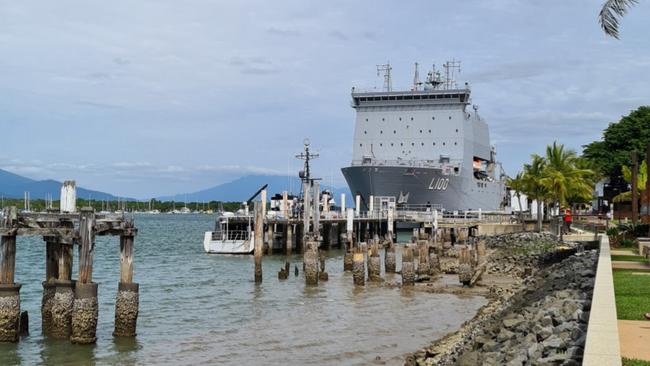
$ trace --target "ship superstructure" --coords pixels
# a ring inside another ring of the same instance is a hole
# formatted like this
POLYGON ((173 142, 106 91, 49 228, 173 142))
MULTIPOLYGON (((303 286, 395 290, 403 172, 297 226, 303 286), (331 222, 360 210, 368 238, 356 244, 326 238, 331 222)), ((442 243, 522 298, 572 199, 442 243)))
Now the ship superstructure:
POLYGON ((497 160, 495 148, 491 146, 488 126, 478 112, 478 107, 471 105, 471 91, 467 82, 459 88, 454 80, 454 74, 460 71, 460 62, 452 61, 444 64, 444 75, 432 68, 424 82, 420 82, 417 63, 412 89, 405 91, 392 91, 391 65, 378 65, 378 71, 384 71, 384 87, 382 91, 363 92, 352 89, 352 107, 357 111, 353 143, 353 154, 351 166, 341 169, 353 195, 360 194, 364 207, 371 196, 393 196, 401 205, 421 205, 448 210, 497 210, 503 206, 505 194, 504 174, 497 160))

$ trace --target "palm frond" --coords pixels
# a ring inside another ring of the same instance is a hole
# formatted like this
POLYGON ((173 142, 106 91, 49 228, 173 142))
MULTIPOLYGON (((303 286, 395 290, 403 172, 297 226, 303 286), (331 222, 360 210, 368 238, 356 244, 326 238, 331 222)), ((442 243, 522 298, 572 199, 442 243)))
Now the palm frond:
POLYGON ((598 18, 601 27, 606 34, 619 40, 619 26, 620 18, 622 18, 632 6, 637 4, 639 0, 606 0, 599 13, 598 18))

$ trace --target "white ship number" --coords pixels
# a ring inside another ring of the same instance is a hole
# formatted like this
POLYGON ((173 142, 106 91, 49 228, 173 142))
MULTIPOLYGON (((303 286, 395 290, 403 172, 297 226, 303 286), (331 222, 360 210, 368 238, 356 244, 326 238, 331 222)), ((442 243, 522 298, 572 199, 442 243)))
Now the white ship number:
POLYGON ((448 178, 433 178, 429 186, 429 190, 442 190, 442 191, 446 190, 448 186, 449 180, 448 178))

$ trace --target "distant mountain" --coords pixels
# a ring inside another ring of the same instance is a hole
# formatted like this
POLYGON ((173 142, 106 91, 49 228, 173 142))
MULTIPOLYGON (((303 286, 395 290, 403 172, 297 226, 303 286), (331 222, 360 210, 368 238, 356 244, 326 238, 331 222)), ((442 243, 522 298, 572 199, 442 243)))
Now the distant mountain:
MULTIPOLYGON (((42 199, 51 193, 53 201, 60 199, 60 190, 63 183, 53 180, 45 180, 37 181, 0 169, 0 195, 10 198, 24 198, 24 192, 29 192, 31 199, 42 199)), ((77 187, 77 197, 85 199, 90 198, 94 200, 117 200, 118 197, 108 193, 85 189, 81 187, 77 187)))
MULTIPOLYGON (((157 200, 168 201, 194 202, 211 201, 244 201, 248 199, 260 188, 265 184, 269 184, 267 190, 269 198, 276 193, 280 193, 285 190, 295 194, 300 193, 301 184, 301 180, 296 177, 269 175, 248 175, 232 181, 203 190, 191 193, 178 194, 171 196, 158 197, 157 200)), ((338 204, 340 193, 346 193, 348 202, 350 202, 350 194, 348 188, 334 188, 334 197, 338 204)))

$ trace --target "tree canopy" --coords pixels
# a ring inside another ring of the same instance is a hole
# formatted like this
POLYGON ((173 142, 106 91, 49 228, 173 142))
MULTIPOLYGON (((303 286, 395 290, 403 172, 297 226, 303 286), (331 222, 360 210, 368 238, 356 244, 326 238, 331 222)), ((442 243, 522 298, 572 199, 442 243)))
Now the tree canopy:
MULTIPOLYGON (((645 151, 647 143, 650 142, 650 106, 641 106, 637 110, 633 111, 628 115, 621 118, 619 122, 610 124, 604 131, 602 140, 596 141, 584 146, 583 157, 591 162, 598 172, 613 179, 622 176, 621 167, 625 165, 631 166, 631 152, 634 151, 641 153, 645 151)), ((640 160, 644 157, 640 156, 640 160)))

